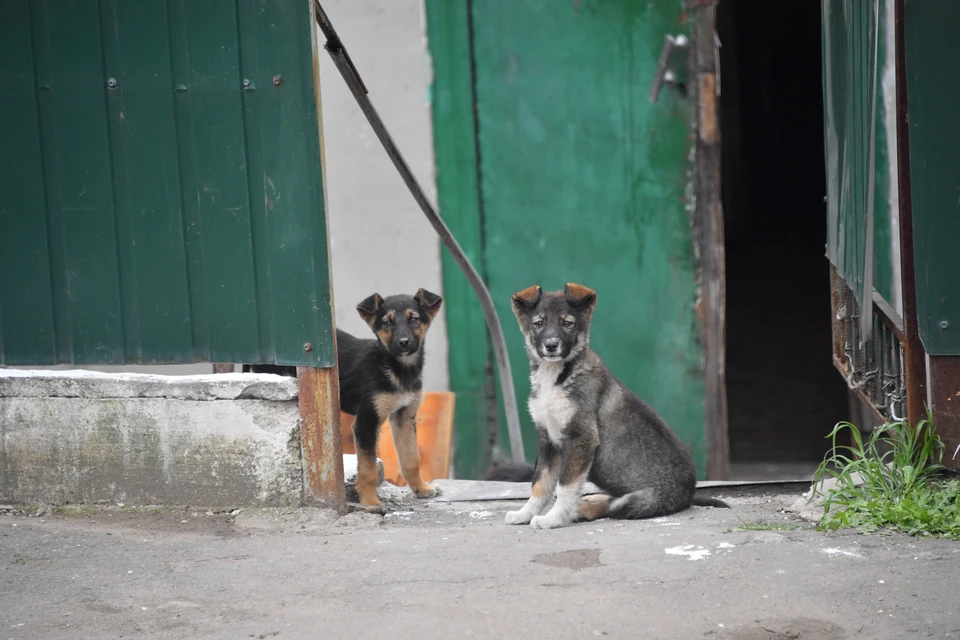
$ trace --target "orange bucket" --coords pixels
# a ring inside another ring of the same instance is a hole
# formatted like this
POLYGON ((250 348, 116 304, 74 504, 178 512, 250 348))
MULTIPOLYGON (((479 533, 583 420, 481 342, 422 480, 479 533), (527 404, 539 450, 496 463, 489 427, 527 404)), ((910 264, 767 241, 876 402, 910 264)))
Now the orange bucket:
MULTIPOLYGON (((417 414, 417 437, 420 461, 420 471, 422 479, 426 482, 449 476, 455 396, 453 392, 426 392, 417 414)), ((377 454, 383 463, 385 480, 399 486, 407 485, 402 477, 389 423, 385 422, 381 427, 378 440, 377 454)), ((356 417, 341 412, 343 453, 348 454, 356 453, 352 429, 356 417)))

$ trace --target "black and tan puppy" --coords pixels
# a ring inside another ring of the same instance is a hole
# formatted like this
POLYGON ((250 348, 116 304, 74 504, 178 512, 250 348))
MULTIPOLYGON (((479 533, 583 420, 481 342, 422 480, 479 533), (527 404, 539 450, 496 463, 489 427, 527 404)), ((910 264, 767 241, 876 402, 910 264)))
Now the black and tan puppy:
POLYGON ((416 430, 416 414, 422 402, 422 375, 424 364, 424 341, 428 328, 440 310, 442 297, 420 288, 414 296, 397 295, 384 298, 375 293, 356 306, 360 315, 376 335, 376 339, 359 339, 338 329, 337 338, 341 411, 357 416, 353 428, 358 458, 358 473, 356 487, 360 502, 365 505, 376 506, 380 504, 376 492, 377 477, 376 452, 379 426, 389 419, 402 475, 416 497, 427 498, 438 495, 438 490, 421 479, 416 430))
MULTIPOLYGON (((422 402, 422 376, 424 364, 424 340, 429 327, 441 308, 442 298, 422 288, 414 295, 397 295, 384 298, 375 293, 358 304, 357 311, 374 333, 377 339, 360 339, 340 330, 336 330, 341 412, 356 416, 353 427, 358 459, 356 488, 360 503, 374 508, 380 504, 376 491, 377 481, 376 452, 380 425, 389 420, 402 474, 414 494, 423 499, 438 495, 438 490, 421 479, 416 430, 416 414, 422 402)), ((296 368, 273 365, 244 365, 243 371, 296 376, 296 368)))
POLYGON ((528 405, 539 435, 539 450, 530 499, 520 510, 506 513, 507 524, 529 524, 535 528, 547 529, 602 517, 637 519, 673 514, 694 504, 727 507, 721 500, 694 497, 696 485, 695 469, 690 453, 664 420, 646 403, 615 378, 589 345, 590 321, 597 303, 597 293, 585 286, 569 283, 562 292, 545 293, 537 285, 514 294, 512 305, 525 339, 531 370, 531 391, 528 405), (606 493, 581 498, 583 484, 589 479, 606 493))

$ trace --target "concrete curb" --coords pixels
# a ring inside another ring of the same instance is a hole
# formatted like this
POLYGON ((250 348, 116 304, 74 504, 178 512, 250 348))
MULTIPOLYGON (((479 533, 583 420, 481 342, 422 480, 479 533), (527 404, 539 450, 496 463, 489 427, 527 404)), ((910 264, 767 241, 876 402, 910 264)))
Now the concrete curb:
POLYGON ((278 402, 295 400, 299 397, 296 380, 288 377, 270 374, 235 373, 176 376, 128 373, 105 373, 81 370, 57 371, 0 369, 0 397, 25 397, 42 398, 46 397, 100 399, 107 398, 160 398, 201 401, 224 400, 265 400, 278 402))
POLYGON ((29 371, 0 369, 0 502, 55 504, 74 502, 100 502, 202 506, 215 509, 242 506, 291 506, 301 503, 302 475, 296 380, 280 376, 260 374, 226 374, 191 376, 163 376, 143 374, 114 374, 79 371, 29 371))

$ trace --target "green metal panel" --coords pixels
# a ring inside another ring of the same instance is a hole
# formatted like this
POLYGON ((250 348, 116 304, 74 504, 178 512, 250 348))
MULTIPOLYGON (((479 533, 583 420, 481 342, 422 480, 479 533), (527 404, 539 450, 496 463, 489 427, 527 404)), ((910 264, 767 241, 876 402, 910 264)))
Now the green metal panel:
POLYGON ((858 301, 869 300, 873 290, 872 253, 874 242, 867 243, 867 236, 873 234, 874 221, 868 213, 868 200, 871 187, 871 127, 877 87, 874 83, 877 62, 874 2, 860 2, 856 0, 823 0, 823 67, 825 143, 827 167, 827 255, 839 274, 856 294, 858 301))
POLYGON ((311 4, 305 0, 254 1, 122 0, 13 0, 0 4, 0 76, 6 89, 2 115, 0 178, 0 363, 9 365, 143 363, 210 361, 332 366, 334 351, 313 55, 311 4))
MULTIPOLYGON (((434 82, 432 89, 432 102, 437 186, 441 215, 471 262, 483 274, 482 243, 477 168, 474 103, 471 69, 472 64, 468 4, 465 0, 425 0, 429 49, 433 60, 434 82)), ((449 370, 451 391, 456 393, 454 467, 457 478, 476 478, 486 471, 490 462, 487 405, 486 398, 489 339, 484 319, 469 283, 449 253, 444 250, 442 264, 444 287, 444 303, 450 343, 449 370)), ((504 331, 509 331, 514 321, 508 319, 504 331)))
POLYGON ((884 126, 884 108, 881 82, 886 51, 884 45, 886 30, 893 28, 893 21, 885 19, 885 2, 850 0, 822 0, 824 110, 828 208, 828 257, 842 277, 856 294, 858 301, 870 300, 874 289, 890 302, 894 298, 893 274, 897 268, 893 263, 889 193, 888 163, 891 153, 884 126), (872 215, 868 210, 872 196, 872 215))
POLYGON ((957 116, 960 93, 957 82, 943 73, 960 59, 960 40, 956 38, 955 27, 960 21, 960 3, 949 0, 905 0, 904 30, 909 118, 910 163, 918 328, 926 352, 930 355, 960 355, 960 287, 957 282, 960 270, 960 156, 957 149, 960 138, 960 121, 957 116))
MULTIPOLYGON (((685 189, 690 170, 689 106, 667 89, 655 106, 647 98, 664 35, 683 32, 681 3, 675 0, 647 2, 585 0, 559 5, 541 0, 493 0, 482 2, 427 2, 435 74, 434 113, 441 212, 455 230, 479 224, 483 236, 470 249, 481 248, 488 283, 505 327, 521 406, 529 391, 528 362, 510 307, 510 294, 534 283, 553 290, 572 280, 596 288, 600 300, 593 324, 592 345, 619 378, 658 409, 691 448, 702 476, 705 462, 702 354, 695 311, 696 279, 691 222, 685 203, 685 189), (475 97, 466 85, 470 67, 462 32, 471 24, 475 97), (473 139, 474 103, 478 145, 471 156, 468 140, 473 139), (479 157, 480 186, 470 176, 479 157)), ((482 344, 451 316, 451 384, 467 384, 478 399, 483 391, 482 344), (470 350, 469 371, 463 372, 459 361, 465 348, 470 350)), ((486 424, 457 422, 457 474, 465 477, 469 459, 483 457, 462 444, 482 441, 486 424)), ((529 459, 536 457, 536 435, 529 417, 523 412, 525 448, 529 459)), ((467 287, 446 270, 446 296, 467 287)), ((473 303, 460 312, 480 320, 479 310, 473 303)))

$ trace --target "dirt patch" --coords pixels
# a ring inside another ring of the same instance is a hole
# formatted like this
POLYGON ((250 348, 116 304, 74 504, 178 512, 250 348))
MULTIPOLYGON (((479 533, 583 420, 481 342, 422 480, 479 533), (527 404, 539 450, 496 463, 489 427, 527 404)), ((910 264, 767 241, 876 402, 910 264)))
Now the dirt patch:
MULTIPOLYGON (((724 640, 842 640, 849 637, 844 629, 830 622, 808 618, 795 618, 782 620, 762 620, 750 625, 746 625, 715 636, 724 640)), ((713 635, 710 631, 707 636, 713 635)))
POLYGON ((532 562, 550 566, 559 567, 578 571, 601 566, 600 557, 601 550, 597 549, 580 549, 547 554, 542 554, 535 557, 532 562))

